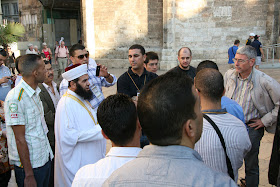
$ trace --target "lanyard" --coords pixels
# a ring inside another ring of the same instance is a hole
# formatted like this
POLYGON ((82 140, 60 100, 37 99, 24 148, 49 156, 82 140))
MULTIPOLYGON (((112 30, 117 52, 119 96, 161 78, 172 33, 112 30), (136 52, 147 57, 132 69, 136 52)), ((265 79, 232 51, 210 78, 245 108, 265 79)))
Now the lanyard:
MULTIPOLYGON (((140 91, 140 90, 134 81, 131 76, 128 72, 127 70, 127 73, 134 84, 138 91, 140 91)), ((144 84, 145 86, 146 80, 146 74, 145 77, 144 84)))
POLYGON ((68 94, 67 92, 63 95, 70 98, 74 100, 84 107, 87 111, 92 119, 95 125, 96 125, 95 119, 94 118, 92 114, 88 109, 86 106, 81 100, 74 96, 70 94, 68 94))

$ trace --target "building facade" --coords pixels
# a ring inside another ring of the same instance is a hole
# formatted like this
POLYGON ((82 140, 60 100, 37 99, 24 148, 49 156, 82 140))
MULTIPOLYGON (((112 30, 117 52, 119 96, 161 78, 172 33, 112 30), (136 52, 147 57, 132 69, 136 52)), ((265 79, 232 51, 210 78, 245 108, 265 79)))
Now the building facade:
POLYGON ((97 61, 110 67, 127 67, 129 64, 127 59, 128 49, 132 44, 138 43, 144 46, 147 51, 154 51, 160 54, 160 69, 169 69, 177 65, 177 52, 181 47, 186 46, 190 47, 193 52, 193 65, 195 66, 201 61, 207 59, 213 60, 220 64, 227 64, 227 51, 229 47, 233 45, 234 40, 239 39, 243 46, 251 31, 261 36, 260 40, 265 46, 279 42, 279 1, 275 0, 132 0, 128 1, 120 0, 82 0, 82 12, 84 40, 92 55, 97 61))
MULTIPOLYGON (((109 67, 128 67, 129 65, 127 56, 129 47, 136 43, 143 45, 147 51, 154 51, 158 53, 160 57, 160 69, 169 69, 177 65, 177 52, 181 47, 187 46, 193 50, 193 66, 206 59, 214 60, 219 64, 227 64, 227 51, 229 47, 233 45, 234 40, 239 39, 242 47, 251 32, 260 35, 260 41, 265 45, 280 43, 279 32, 279 0, 128 0, 53 0, 0 0, 2 7, 2 18, 5 20, 18 21, 23 24, 26 30, 25 35, 18 44, 18 48, 23 52, 26 48, 28 43, 32 43, 41 47, 41 43, 45 42, 53 49, 55 45, 55 41, 59 41, 61 37, 65 37, 65 42, 68 47, 76 43, 81 39, 90 52, 91 57, 96 59, 96 61, 109 67)), ((280 54, 277 51, 275 55, 280 54)))

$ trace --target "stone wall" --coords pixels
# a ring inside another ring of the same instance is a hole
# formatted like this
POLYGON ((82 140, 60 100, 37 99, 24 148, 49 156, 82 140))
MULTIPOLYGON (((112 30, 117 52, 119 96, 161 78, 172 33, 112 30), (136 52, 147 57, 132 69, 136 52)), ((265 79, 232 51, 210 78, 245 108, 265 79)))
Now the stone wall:
POLYGON ((261 35, 260 41, 264 44, 266 44, 266 21, 268 4, 267 0, 250 1, 232 0, 231 1, 225 0, 198 0, 194 1, 176 0, 165 0, 165 6, 166 12, 165 16, 167 33, 167 43, 169 43, 164 50, 169 52, 173 52, 171 56, 165 55, 168 57, 166 61, 161 64, 164 69, 168 69, 177 64, 172 59, 176 59, 176 53, 173 53, 183 46, 187 46, 191 48, 193 53, 193 62, 194 66, 202 60, 210 59, 223 64, 227 63, 227 51, 230 46, 232 46, 235 39, 239 39, 241 42, 241 46, 245 45, 245 42, 248 37, 249 33, 253 32, 256 34, 261 35))
POLYGON ((177 52, 181 47, 186 46, 190 47, 193 52, 193 59, 192 63, 195 67, 201 60, 210 59, 222 64, 227 63, 227 49, 232 46, 235 39, 241 40, 241 46, 244 46, 249 33, 253 32, 261 36, 260 41, 265 45, 274 43, 278 38, 279 27, 278 22, 272 22, 271 19, 279 19, 279 8, 274 8, 279 4, 277 0, 174 0, 132 0, 128 1, 120 0, 82 0, 83 28, 84 36, 87 36, 84 40, 92 55, 97 61, 110 67, 125 67, 129 66, 127 56, 129 47, 133 44, 138 43, 144 46, 148 52, 152 50, 160 54, 160 69, 169 69, 177 65, 177 52), (88 10, 86 3, 92 6, 94 10, 88 10), (86 11, 93 11, 86 16, 86 11))
POLYGON ((83 30, 85 38, 84 40, 92 55, 97 61, 110 67, 128 67, 129 65, 127 58, 128 52, 128 48, 132 45, 136 43, 143 45, 147 51, 154 51, 161 54, 163 42, 162 33, 163 24, 162 15, 163 5, 162 0, 134 0, 130 1, 116 0, 105 0, 101 1, 97 0, 90 0, 93 4, 94 9, 92 14, 94 15, 94 30, 89 30, 89 24, 93 24, 93 20, 88 20, 87 16, 89 11, 86 5, 90 2, 87 0, 83 0, 82 6, 83 30), (94 46, 88 41, 95 42, 94 46), (94 35, 94 41, 92 38, 94 35))
MULTIPOLYGON (((22 52, 23 53, 27 48, 27 43, 33 43, 33 45, 37 45, 40 44, 43 39, 42 26, 43 26, 42 17, 42 4, 37 0, 18 0, 19 13, 20 17, 20 23, 24 24, 25 30, 25 35, 21 39, 22 42, 18 42, 18 47, 22 52)), ((39 48, 42 46, 38 46, 39 48)))

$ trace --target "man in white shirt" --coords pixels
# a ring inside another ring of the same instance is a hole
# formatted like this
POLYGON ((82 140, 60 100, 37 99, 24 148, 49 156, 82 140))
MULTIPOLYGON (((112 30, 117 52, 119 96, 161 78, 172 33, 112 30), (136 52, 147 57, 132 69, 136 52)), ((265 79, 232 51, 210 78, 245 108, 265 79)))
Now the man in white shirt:
POLYGON ((28 49, 26 50, 26 54, 39 54, 37 53, 36 52, 33 47, 33 44, 29 43, 31 44, 28 44, 28 49))
POLYGON ((98 121, 102 129, 102 134, 106 139, 110 139, 112 143, 112 147, 104 159, 99 160, 97 163, 85 166, 78 171, 72 184, 72 187, 77 187, 90 186, 101 187, 104 182, 115 170, 119 168, 126 163, 136 158, 138 154, 141 150, 140 145, 141 127, 138 120, 137 115, 136 107, 132 100, 129 96, 122 94, 115 94, 117 95, 112 95, 105 99, 100 105, 98 109, 97 115, 98 121))
POLYGON ((195 78, 195 86, 201 101, 201 109, 204 114, 210 117, 215 124, 216 124, 222 135, 225 143, 226 151, 234 172, 230 173, 230 167, 228 167, 224 150, 219 137, 213 126, 204 117, 203 122, 203 129, 201 138, 195 145, 195 149, 201 156, 205 164, 214 169, 230 175, 237 183, 238 175, 238 169, 242 166, 244 157, 251 150, 251 144, 247 130, 243 122, 234 116, 226 112, 226 109, 221 109, 221 99, 224 93, 224 82, 222 74, 217 70, 210 68, 205 68, 198 72, 195 78))
POLYGON ((92 164, 105 157, 106 145, 106 141, 102 135, 100 125, 97 123, 96 114, 87 100, 91 98, 93 94, 89 87, 90 85, 88 79, 89 77, 87 73, 87 64, 77 64, 67 68, 65 73, 61 76, 69 82, 69 86, 67 91, 61 98, 57 107, 55 121, 55 142, 56 146, 55 155, 55 187, 66 187, 71 186, 72 182, 77 171, 82 167, 88 164, 92 164))
MULTIPOLYGON (((46 74, 44 82, 41 84, 39 84, 39 88, 41 89, 40 96, 44 109, 44 115, 49 131, 47 135, 53 152, 55 153, 55 142, 54 129, 55 111, 60 98, 59 92, 58 92, 57 88, 57 84, 53 81, 54 75, 54 69, 53 71, 52 66, 48 60, 45 64, 46 74)), ((53 186, 54 184, 54 159, 52 162, 52 167, 49 186, 53 186)))

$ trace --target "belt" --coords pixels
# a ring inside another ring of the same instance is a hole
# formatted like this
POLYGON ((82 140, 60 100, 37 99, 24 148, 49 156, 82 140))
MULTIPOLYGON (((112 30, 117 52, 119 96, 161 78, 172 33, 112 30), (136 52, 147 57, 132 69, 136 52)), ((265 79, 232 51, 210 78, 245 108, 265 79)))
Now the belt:
POLYGON ((60 58, 68 58, 66 57, 57 57, 60 58))

